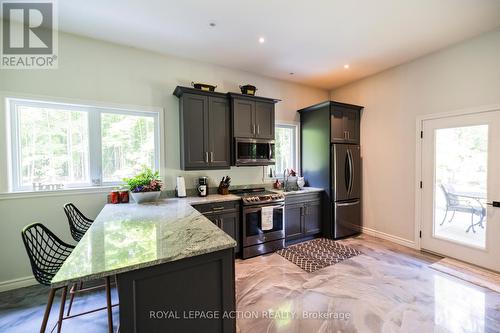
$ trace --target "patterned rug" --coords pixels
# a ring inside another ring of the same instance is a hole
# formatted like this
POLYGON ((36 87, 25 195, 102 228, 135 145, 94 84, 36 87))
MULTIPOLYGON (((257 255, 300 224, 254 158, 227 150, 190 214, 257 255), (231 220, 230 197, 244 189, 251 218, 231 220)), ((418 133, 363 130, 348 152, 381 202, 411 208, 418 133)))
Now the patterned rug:
POLYGON ((361 254, 361 252, 355 249, 342 244, 333 240, 321 238, 320 238, 305 242, 292 245, 278 251, 276 253, 293 263, 302 269, 310 273, 323 268, 361 254))

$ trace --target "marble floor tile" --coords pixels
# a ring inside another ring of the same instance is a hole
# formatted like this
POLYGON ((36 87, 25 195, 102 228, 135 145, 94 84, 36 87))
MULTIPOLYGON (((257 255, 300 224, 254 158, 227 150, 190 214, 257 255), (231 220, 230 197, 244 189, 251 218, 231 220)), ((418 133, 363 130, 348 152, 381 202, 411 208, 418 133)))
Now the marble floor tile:
POLYGON ((363 254, 309 274, 276 254, 269 255, 238 262, 236 269, 237 300, 238 310, 250 312, 240 314, 241 318, 238 322, 239 332, 411 332, 500 332, 500 294, 434 270, 427 267, 439 258, 368 236, 362 236, 341 241, 360 250, 363 254))
MULTIPOLYGON (((500 294, 427 267, 441 258, 423 253, 372 237, 362 236, 341 241, 360 250, 363 254, 309 274, 277 254, 236 261, 236 290, 238 315, 237 326, 239 332, 305 332, 309 333, 320 332, 388 332, 500 332, 500 294)), ((34 286, 0 294, 0 332, 30 333, 38 332, 48 294, 46 287, 34 286)), ((107 333, 106 312, 99 312, 67 321, 63 324, 63 332, 80 333, 107 333)), ((103 305, 106 299, 101 291, 76 298, 74 311, 81 311, 103 305)), ((52 326, 57 316, 58 303, 56 299, 51 316, 52 326)), ((118 323, 118 310, 114 308, 115 325, 118 323)))

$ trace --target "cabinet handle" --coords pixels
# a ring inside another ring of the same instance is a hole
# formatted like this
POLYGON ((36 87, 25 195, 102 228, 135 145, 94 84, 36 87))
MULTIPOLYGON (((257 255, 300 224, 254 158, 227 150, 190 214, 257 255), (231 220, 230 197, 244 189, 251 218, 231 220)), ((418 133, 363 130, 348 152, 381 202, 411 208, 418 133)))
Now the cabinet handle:
POLYGON ((212 152, 210 152, 210 160, 211 164, 213 161, 213 157, 214 153, 212 152))
POLYGON ((221 219, 217 219, 217 224, 220 229, 221 227, 221 221, 222 223, 221 219))
POLYGON ((252 134, 255 134, 256 130, 256 127, 254 123, 252 126, 252 134))
POLYGON ((224 210, 224 206, 220 206, 222 207, 213 207, 212 210, 215 211, 219 211, 224 210))
POLYGON ((205 152, 205 162, 208 163, 209 161, 209 157, 208 154, 209 156, 208 152, 205 152))
POLYGON ((260 127, 258 123, 257 128, 257 134, 260 134, 260 127))
POLYGON ((347 137, 350 141, 350 131, 347 131, 347 137))

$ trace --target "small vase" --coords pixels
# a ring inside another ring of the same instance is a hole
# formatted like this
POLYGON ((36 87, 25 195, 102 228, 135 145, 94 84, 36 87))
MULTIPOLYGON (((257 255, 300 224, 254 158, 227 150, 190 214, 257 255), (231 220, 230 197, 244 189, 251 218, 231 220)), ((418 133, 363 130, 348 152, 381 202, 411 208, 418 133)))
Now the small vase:
POLYGON ((136 192, 138 193, 131 192, 131 195, 134 200, 137 204, 149 202, 154 202, 158 200, 162 192, 158 191, 154 191, 156 192, 136 192))
POLYGON ((305 185, 305 181, 304 177, 298 177, 297 180, 297 184, 300 189, 302 189, 305 185))

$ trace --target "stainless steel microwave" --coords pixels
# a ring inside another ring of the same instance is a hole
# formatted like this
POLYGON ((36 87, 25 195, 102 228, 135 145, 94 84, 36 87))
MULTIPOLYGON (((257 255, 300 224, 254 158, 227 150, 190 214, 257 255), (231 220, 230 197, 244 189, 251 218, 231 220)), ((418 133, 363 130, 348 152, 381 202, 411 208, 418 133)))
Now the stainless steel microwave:
POLYGON ((250 166, 275 165, 275 144, 274 140, 265 140, 241 138, 235 138, 234 153, 236 166, 250 166))

